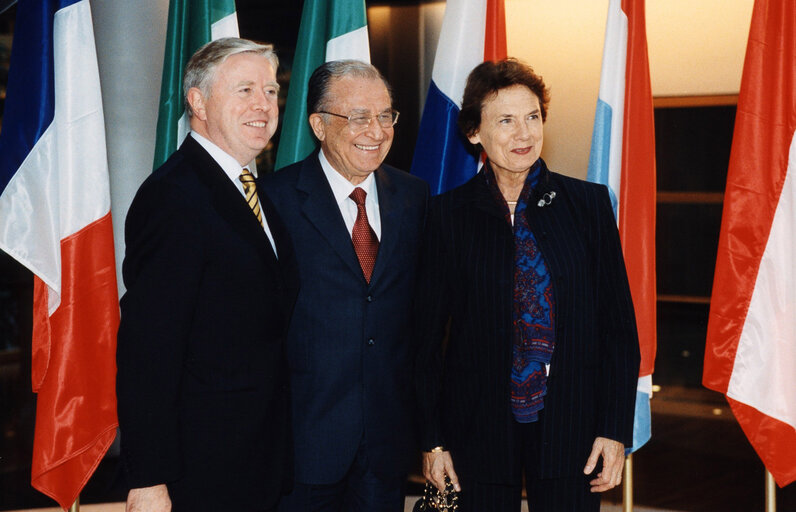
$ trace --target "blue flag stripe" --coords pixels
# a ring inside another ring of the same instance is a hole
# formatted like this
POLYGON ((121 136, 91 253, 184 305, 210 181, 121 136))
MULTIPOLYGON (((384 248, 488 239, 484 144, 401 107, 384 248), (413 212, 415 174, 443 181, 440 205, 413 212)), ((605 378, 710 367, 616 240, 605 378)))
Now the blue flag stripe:
POLYGON ((609 193, 614 212, 615 218, 617 217, 618 199, 615 191, 610 188, 609 181, 609 160, 611 145, 611 127, 613 112, 612 107, 607 103, 598 98, 595 117, 590 152, 587 176, 587 181, 604 184, 609 187, 609 193))
POLYGON ((14 174, 43 133, 52 122, 54 114, 53 53, 52 37, 54 10, 60 3, 52 1, 28 1, 17 4, 16 29, 12 47, 9 78, 7 86, 7 100, 4 108, 2 136, 0 136, 0 195, 4 191, 14 174))
POLYGON ((636 451, 651 439, 651 419, 650 396, 642 391, 637 391, 637 395, 635 411, 633 438, 633 446, 625 448, 625 454, 627 455, 636 451))
POLYGON ((433 194, 440 194, 464 183, 476 174, 478 166, 478 154, 460 132, 457 123, 459 109, 454 102, 444 95, 432 80, 430 85, 418 135, 412 166, 412 173, 428 182, 433 194))

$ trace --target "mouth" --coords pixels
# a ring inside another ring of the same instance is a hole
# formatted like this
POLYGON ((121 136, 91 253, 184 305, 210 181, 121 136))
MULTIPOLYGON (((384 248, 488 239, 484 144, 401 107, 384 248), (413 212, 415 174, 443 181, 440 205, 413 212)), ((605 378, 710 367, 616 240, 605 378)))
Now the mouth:
POLYGON ((355 144, 355 147, 361 150, 366 151, 375 151, 379 149, 379 145, 371 145, 355 144))
POLYGON ((243 124, 250 127, 259 128, 264 128, 267 126, 267 122, 263 121, 250 121, 252 122, 247 122, 243 124))
POLYGON ((512 150, 512 152, 520 155, 524 155, 527 154, 531 151, 532 147, 530 145, 529 147, 517 148, 512 150))

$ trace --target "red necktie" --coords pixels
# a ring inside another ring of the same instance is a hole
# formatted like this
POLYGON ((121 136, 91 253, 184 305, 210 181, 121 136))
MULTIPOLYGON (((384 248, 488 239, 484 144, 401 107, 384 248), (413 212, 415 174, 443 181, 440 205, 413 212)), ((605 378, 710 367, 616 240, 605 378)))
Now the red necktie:
POLYGON ((379 246, 379 241, 369 224, 365 207, 366 193, 362 188, 356 187, 349 197, 357 204, 357 215, 352 232, 352 240, 354 248, 359 260, 365 279, 369 283, 371 278, 379 246))

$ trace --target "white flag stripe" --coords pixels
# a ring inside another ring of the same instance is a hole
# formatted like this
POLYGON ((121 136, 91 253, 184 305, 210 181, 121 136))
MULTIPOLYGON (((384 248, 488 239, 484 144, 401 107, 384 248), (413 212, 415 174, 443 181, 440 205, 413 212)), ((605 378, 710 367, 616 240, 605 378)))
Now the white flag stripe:
POLYGON ((468 1, 447 2, 442 24, 432 72, 432 79, 439 90, 460 108, 466 80, 471 70, 484 61, 484 50, 486 7, 486 0, 466 0, 468 1), (461 43, 468 40, 468 44, 461 43))
POLYGON ((637 386, 637 390, 642 392, 652 397, 653 393, 652 386, 652 375, 645 375, 647 376, 639 377, 637 386))
POLYGON ((788 424, 796 428, 796 346, 793 342, 796 334, 796 269, 793 258, 796 253, 796 150, 796 132, 790 145, 787 172, 775 213, 770 234, 761 261, 755 285, 739 342, 727 394, 730 398, 746 404, 771 417, 788 424))
POLYGON ((58 155, 58 173, 60 177, 60 239, 67 237, 106 215, 110 210, 109 184, 102 101, 89 2, 84 0, 57 12, 54 17, 54 58, 55 112, 54 118, 58 155))
POLYGON ((335 60, 346 59, 352 59, 370 63, 369 41, 368 36, 367 25, 334 38, 327 41, 325 58, 327 62, 335 60))
MULTIPOLYGON (((621 165, 623 141, 624 107, 625 97, 628 26, 628 20, 626 14, 621 10, 621 0, 611 0, 606 23, 606 37, 603 54, 603 68, 600 81, 599 98, 611 107, 611 132, 609 152, 608 177, 608 185, 618 202, 620 197, 621 165)), ((620 202, 617 210, 623 207, 620 202)))
POLYGON ((237 16, 236 12, 234 12, 216 21, 211 24, 211 38, 214 40, 225 37, 239 37, 239 30, 237 16))
POLYGON ((50 289, 49 297, 56 307, 60 298, 60 243, 53 243, 54 240, 60 240, 58 208, 49 207, 58 203, 58 175, 57 166, 53 159, 55 154, 56 136, 55 124, 51 123, 28 154, 0 197, 0 217, 5 221, 0 224, 0 248, 21 263, 44 281, 50 289))

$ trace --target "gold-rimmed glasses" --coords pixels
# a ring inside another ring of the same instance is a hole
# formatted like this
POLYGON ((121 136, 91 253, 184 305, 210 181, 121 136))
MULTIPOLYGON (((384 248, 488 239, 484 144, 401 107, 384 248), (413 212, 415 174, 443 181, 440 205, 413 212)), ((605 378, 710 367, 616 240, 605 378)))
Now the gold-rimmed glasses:
POLYGON ((356 132, 366 130, 370 125, 371 121, 375 118, 380 126, 384 129, 390 128, 396 124, 399 116, 399 112, 395 110, 389 110, 374 115, 363 113, 356 113, 348 115, 344 115, 325 111, 318 111, 319 114, 325 114, 335 116, 341 118, 346 119, 350 128, 356 132))

